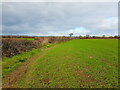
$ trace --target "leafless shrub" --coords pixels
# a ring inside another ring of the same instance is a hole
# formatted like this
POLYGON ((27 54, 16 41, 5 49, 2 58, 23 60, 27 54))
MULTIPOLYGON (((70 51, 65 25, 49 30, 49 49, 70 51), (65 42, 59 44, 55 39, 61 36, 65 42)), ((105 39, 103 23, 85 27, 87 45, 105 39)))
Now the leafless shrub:
POLYGON ((32 48, 36 48, 43 44, 50 43, 56 43, 66 41, 71 39, 68 37, 35 37, 34 36, 35 40, 26 40, 22 39, 10 38, 3 39, 2 43, 1 47, 2 45, 2 52, 3 58, 5 56, 6 57, 10 57, 14 56, 23 52, 25 52, 32 49, 32 48))
POLYGON ((2 55, 6 57, 10 57, 21 53, 29 50, 33 48, 37 48, 38 46, 38 42, 34 41, 25 40, 13 39, 3 39, 2 42, 2 55))

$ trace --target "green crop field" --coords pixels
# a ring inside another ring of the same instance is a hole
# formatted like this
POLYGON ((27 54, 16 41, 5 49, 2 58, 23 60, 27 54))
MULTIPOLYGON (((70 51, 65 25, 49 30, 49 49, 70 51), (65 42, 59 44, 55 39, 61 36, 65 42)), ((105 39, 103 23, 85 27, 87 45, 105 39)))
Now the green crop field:
MULTIPOLYGON (((13 83, 15 87, 22 88, 118 88, 118 40, 106 39, 77 39, 57 44, 49 49, 49 48, 43 52, 39 51, 40 53, 35 54, 33 59, 28 60, 29 61, 30 61, 25 70, 23 70, 25 71, 20 73, 19 78, 13 83)), ((7 63, 7 59, 5 59, 4 62, 7 63)), ((28 61, 26 60, 27 61, 23 62, 24 63, 28 61)), ((4 71, 5 69, 7 73, 7 71, 5 68, 4 71)))

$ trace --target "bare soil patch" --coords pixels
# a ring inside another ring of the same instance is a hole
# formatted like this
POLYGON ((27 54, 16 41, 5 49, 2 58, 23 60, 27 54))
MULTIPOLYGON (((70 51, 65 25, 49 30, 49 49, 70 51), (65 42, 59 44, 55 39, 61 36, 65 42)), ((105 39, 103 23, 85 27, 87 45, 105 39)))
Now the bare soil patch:
POLYGON ((86 74, 82 71, 76 70, 76 73, 77 77, 82 77, 86 78, 82 81, 87 82, 97 82, 97 80, 96 80, 92 77, 90 75, 86 74))

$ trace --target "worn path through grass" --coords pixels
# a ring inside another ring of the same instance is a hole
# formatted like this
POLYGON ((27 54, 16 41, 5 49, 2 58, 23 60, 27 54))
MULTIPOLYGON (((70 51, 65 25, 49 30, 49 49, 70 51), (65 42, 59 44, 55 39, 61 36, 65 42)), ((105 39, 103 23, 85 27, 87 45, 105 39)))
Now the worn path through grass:
MULTIPOLYGON (((50 49, 56 47, 54 46, 50 47, 52 46, 48 47, 45 46, 41 49, 37 51, 36 49, 37 53, 39 51, 39 53, 34 55, 33 56, 33 57, 27 59, 29 60, 27 60, 20 65, 19 65, 18 69, 17 67, 15 71, 14 69, 13 72, 5 76, 5 78, 3 80, 3 88, 16 88, 16 83, 22 73, 23 75, 27 70, 28 65, 34 61, 32 60, 35 60, 44 56, 44 52, 50 49)), ((27 54, 30 53, 32 52, 27 52, 27 54)), ((16 59, 18 59, 17 57, 16 59)))

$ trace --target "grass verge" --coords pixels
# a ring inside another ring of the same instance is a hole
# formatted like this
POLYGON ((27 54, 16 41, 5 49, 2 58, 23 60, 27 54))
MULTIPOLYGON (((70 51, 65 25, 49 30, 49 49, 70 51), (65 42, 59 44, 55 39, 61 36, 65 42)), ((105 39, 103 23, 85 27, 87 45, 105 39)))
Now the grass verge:
POLYGON ((46 48, 48 48, 53 46, 56 44, 45 44, 47 45, 39 46, 41 47, 37 49, 33 49, 29 51, 21 53, 21 54, 11 57, 12 58, 4 57, 2 59, 2 76, 3 78, 11 72, 12 72, 23 63, 34 55, 38 54, 40 52, 46 48))

